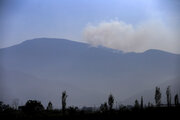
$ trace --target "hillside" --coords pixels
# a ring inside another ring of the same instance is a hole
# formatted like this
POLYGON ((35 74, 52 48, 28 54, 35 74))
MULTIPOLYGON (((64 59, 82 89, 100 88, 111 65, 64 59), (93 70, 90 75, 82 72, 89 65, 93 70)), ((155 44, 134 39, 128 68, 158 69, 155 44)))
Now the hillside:
POLYGON ((152 89, 156 86, 179 77, 179 68, 180 55, 158 50, 149 50, 142 53, 122 53, 124 52, 102 47, 93 47, 88 44, 63 39, 45 38, 39 38, 37 39, 29 40, 11 47, 0 49, 0 58, 1 80, 3 84, 1 99, 10 103, 15 98, 17 98, 24 102, 29 99, 39 99, 45 104, 52 100, 56 107, 60 107, 60 93, 64 90, 66 90, 68 94, 68 104, 72 105, 85 106, 83 105, 90 106, 99 105, 106 100, 109 94, 112 93, 115 97, 117 102, 123 101, 139 93, 152 89))

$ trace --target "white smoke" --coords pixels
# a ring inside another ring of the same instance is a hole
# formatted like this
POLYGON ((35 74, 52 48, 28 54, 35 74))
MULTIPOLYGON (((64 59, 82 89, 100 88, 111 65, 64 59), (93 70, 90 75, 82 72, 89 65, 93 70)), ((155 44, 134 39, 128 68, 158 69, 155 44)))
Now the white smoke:
POLYGON ((131 24, 126 24, 125 22, 119 21, 115 20, 117 21, 103 22, 102 22, 96 26, 90 25, 89 25, 84 29, 83 34, 83 40, 93 45, 94 46, 98 46, 100 45, 111 48, 121 50, 125 52, 141 52, 145 51, 149 49, 157 49, 171 52, 176 53, 180 53, 179 49, 177 48, 180 46, 177 46, 179 42, 178 40, 178 36, 168 28, 160 21, 156 21, 156 22, 152 21, 147 22, 134 26, 131 24))

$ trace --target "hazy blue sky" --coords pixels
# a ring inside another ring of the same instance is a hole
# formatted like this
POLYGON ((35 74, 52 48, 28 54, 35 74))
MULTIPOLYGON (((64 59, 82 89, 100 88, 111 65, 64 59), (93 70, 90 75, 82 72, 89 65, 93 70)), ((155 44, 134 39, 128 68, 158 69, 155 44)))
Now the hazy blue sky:
MULTIPOLYGON (((66 38, 73 40, 89 42, 88 40, 83 40, 83 33, 85 28, 89 25, 98 26, 100 23, 114 21, 118 22, 122 22, 128 25, 129 24, 133 26, 143 23, 147 21, 163 21, 163 25, 175 31, 178 31, 180 17, 177 12, 178 12, 180 5, 180 0, 1 0, 0 13, 0 47, 4 47, 19 43, 24 40, 40 37, 66 38)), ((102 45, 110 47, 105 44, 102 43, 102 45)), ((141 51, 145 49, 140 50, 134 50, 137 51, 141 51)), ((109 46, 113 48, 117 47, 109 46)), ((91 39, 90 43, 93 41, 91 39)), ((128 51, 133 51, 132 49, 128 51)))

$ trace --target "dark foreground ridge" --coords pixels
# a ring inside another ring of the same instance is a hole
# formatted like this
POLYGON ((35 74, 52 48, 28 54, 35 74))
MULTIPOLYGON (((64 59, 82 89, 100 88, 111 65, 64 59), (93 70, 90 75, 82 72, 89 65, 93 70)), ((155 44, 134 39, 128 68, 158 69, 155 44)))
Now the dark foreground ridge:
POLYGON ((177 93, 174 97, 174 104, 172 104, 171 97, 170 87, 168 85, 166 92, 167 100, 167 104, 162 104, 161 101, 161 92, 159 87, 156 87, 155 92, 155 105, 149 102, 146 106, 143 102, 143 97, 141 97, 141 101, 135 100, 135 102, 134 106, 127 106, 121 105, 118 107, 113 107, 114 103, 114 98, 112 94, 109 95, 108 100, 108 101, 100 105, 100 107, 86 107, 80 108, 73 106, 66 107, 66 100, 68 96, 65 90, 64 92, 63 90, 61 98, 62 109, 53 109, 53 103, 49 102, 46 109, 44 107, 41 103, 40 101, 34 100, 28 100, 25 105, 21 106, 18 106, 18 102, 14 100, 13 106, 11 106, 7 105, 2 102, 0 102, 0 118, 10 119, 25 120, 32 120, 36 119, 41 120, 54 120, 63 119, 68 120, 72 119, 85 120, 115 120, 123 118, 134 118, 132 119, 141 118, 151 118, 153 119, 158 117, 162 118, 163 117, 175 118, 179 116, 180 112, 180 107, 178 95, 177 93))
POLYGON ((124 108, 116 110, 106 111, 103 112, 99 110, 95 111, 87 110, 81 110, 73 108, 68 108, 64 114, 62 110, 51 110, 31 111, 27 111, 10 109, 3 111, 0 112, 0 114, 1 118, 6 119, 28 120, 32 120, 36 119, 41 120, 56 120, 63 119, 68 120, 72 119, 85 120, 115 120, 125 118, 134 118, 132 119, 141 118, 151 118, 153 119, 159 117, 161 118, 166 117, 174 118, 179 116, 180 112, 180 107, 152 107, 140 109, 131 108, 133 109, 127 109, 125 106, 124 108))

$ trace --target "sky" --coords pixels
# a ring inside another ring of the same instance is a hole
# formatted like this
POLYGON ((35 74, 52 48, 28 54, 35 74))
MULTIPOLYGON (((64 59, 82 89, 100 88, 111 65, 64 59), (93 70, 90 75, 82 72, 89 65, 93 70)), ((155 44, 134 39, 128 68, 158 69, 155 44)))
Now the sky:
POLYGON ((180 0, 1 0, 0 7, 0 48, 2 48, 14 45, 26 40, 43 37, 54 38, 64 38, 76 41, 85 42, 89 43, 95 46, 101 45, 107 47, 121 50, 125 52, 142 52, 149 49, 158 49, 174 53, 180 53, 179 45, 180 45, 179 35, 180 27, 180 16, 178 13, 180 6, 180 0))

